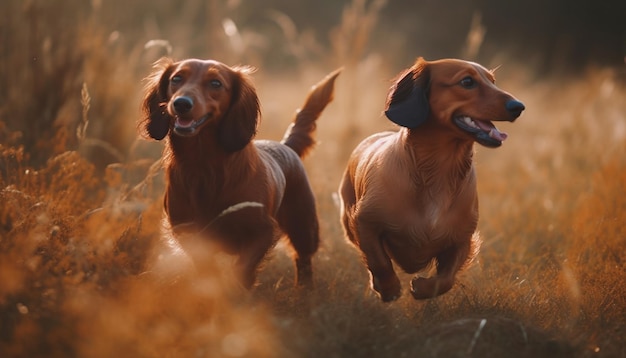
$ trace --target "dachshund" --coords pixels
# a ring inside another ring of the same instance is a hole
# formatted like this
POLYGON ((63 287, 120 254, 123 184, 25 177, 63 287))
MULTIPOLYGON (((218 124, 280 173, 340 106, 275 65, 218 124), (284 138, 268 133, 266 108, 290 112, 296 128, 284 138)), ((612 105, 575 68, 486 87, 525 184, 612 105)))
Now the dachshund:
POLYGON ((414 65, 399 75, 387 94, 385 113, 388 119, 401 127, 399 131, 377 133, 363 140, 352 152, 339 187, 341 202, 341 220, 345 236, 361 253, 370 275, 371 286, 384 302, 396 300, 401 294, 401 285, 394 269, 394 263, 407 273, 414 274, 436 268, 436 273, 430 277, 415 276, 411 281, 411 292, 415 299, 431 298, 449 291, 453 286, 457 272, 470 263, 479 250, 480 238, 476 231, 478 219, 478 199, 473 154, 474 141, 489 148, 499 147, 508 135, 498 130, 492 121, 514 122, 526 107, 509 93, 496 87, 493 72, 476 63, 455 59, 428 61, 418 57, 414 65))
POLYGON ((266 140, 254 140, 261 114, 259 100, 250 76, 254 69, 246 66, 231 67, 214 60, 188 59, 176 62, 168 57, 157 61, 153 72, 148 78, 142 107, 144 115, 138 123, 143 136, 158 140, 166 139, 163 157, 166 179, 164 202, 165 217, 174 237, 196 266, 202 266, 203 257, 196 255, 196 242, 217 243, 219 250, 236 257, 234 265, 236 276, 244 287, 249 289, 255 285, 258 268, 266 255, 280 237, 287 236, 295 252, 296 282, 298 286, 310 286, 312 282, 312 258, 319 245, 319 227, 314 196, 301 160, 315 145, 314 134, 318 117, 333 98, 334 83, 341 70, 331 73, 311 89, 302 108, 297 111, 281 142, 266 140))

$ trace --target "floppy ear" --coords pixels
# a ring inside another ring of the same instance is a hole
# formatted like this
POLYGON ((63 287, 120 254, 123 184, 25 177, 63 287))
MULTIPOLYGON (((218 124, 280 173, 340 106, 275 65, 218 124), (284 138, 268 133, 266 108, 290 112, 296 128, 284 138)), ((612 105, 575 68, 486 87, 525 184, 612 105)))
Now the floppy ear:
POLYGON ((426 62, 423 58, 419 58, 414 66, 411 67, 405 74, 401 75, 391 88, 388 94, 385 115, 393 122, 401 126, 413 129, 426 122, 429 115, 429 105, 427 96, 429 79, 429 74, 426 62))
POLYGON ((234 68, 233 94, 229 110, 221 121, 218 130, 218 140, 222 147, 228 152, 235 152, 244 148, 252 139, 256 133, 258 121, 260 116, 260 107, 256 91, 248 75, 251 69, 245 68, 234 68))
POLYGON ((142 106, 144 115, 139 124, 141 132, 145 136, 146 134, 153 139, 160 140, 166 136, 169 130, 171 118, 166 109, 167 99, 167 89, 169 82, 169 77, 173 68, 173 60, 164 57, 155 63, 155 69, 152 74, 148 77, 145 92, 146 92, 142 106))

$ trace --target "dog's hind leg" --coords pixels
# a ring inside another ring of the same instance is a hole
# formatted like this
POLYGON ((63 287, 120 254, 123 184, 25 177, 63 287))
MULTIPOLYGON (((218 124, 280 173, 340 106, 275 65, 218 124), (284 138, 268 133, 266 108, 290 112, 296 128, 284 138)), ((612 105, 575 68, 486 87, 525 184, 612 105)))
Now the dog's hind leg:
POLYGON ((300 286, 309 287, 313 286, 313 279, 312 258, 319 246, 319 225, 316 210, 315 199, 306 179, 305 177, 302 180, 288 183, 284 199, 279 214, 279 224, 287 236, 291 245, 295 252, 296 278, 296 285, 300 286))
POLYGON ((296 285, 308 287, 313 286, 313 279, 312 258, 317 250, 319 241, 319 231, 317 219, 310 216, 308 222, 298 227, 297 225, 290 225, 286 231, 291 244, 295 252, 296 278, 296 285))

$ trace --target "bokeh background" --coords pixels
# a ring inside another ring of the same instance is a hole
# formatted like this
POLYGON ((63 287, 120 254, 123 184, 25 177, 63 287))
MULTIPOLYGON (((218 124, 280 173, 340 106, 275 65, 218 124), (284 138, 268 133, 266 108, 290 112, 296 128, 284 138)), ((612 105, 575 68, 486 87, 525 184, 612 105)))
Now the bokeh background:
POLYGON ((345 357, 395 356, 626 357, 626 159, 623 155, 626 143, 626 3, 622 1, 424 1, 362 0, 326 1, 242 0, 139 1, 102 0, 80 1, 4 0, 0 6, 0 356, 15 357, 163 357, 345 357), (257 67, 254 77, 264 113, 258 137, 279 139, 310 87, 330 71, 343 66, 334 101, 319 120, 317 150, 305 162, 317 198, 323 243, 315 261, 316 291, 299 292, 293 288, 293 269, 288 250, 280 243, 262 268, 257 288, 247 293, 233 284, 229 258, 216 253, 212 272, 194 273, 185 257, 168 246, 161 233, 163 177, 159 162, 163 144, 137 138, 144 79, 161 56, 211 58, 233 65, 245 64, 257 67), (381 114, 390 79, 418 58, 461 57, 497 69, 498 85, 523 101, 528 108, 516 123, 499 126, 511 135, 500 149, 476 148, 483 246, 477 262, 461 275, 453 291, 435 299, 415 302, 406 291, 410 277, 403 277, 406 292, 398 302, 383 304, 370 292, 366 271, 354 249, 342 237, 335 194, 347 156, 359 140, 379 130, 395 129, 381 114))

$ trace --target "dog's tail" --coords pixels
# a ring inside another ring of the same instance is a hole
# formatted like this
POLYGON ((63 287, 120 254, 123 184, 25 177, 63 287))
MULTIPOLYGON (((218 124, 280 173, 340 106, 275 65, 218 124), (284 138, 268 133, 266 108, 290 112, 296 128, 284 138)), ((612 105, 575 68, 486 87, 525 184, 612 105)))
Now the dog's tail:
POLYGON ((338 69, 329 74, 322 80, 312 87, 303 106, 296 112, 294 120, 288 128, 281 142, 294 150, 301 158, 305 157, 315 144, 314 133, 316 129, 316 121, 327 105, 333 100, 334 90, 334 83, 342 69, 338 69))

